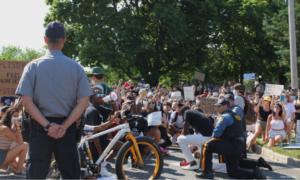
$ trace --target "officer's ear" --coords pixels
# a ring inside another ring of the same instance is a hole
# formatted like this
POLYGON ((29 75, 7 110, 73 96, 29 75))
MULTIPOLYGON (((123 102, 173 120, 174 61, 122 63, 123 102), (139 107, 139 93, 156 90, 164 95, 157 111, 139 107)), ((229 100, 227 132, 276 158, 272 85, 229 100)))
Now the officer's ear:
POLYGON ((62 41, 63 44, 65 44, 66 38, 66 36, 65 36, 62 41))

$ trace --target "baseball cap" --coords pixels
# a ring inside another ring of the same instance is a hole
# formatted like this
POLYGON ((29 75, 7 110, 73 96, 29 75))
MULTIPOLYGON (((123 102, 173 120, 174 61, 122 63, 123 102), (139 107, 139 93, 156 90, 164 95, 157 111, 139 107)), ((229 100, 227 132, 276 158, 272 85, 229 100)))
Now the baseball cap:
POLYGON ((65 37, 65 30, 63 24, 59 23, 61 22, 55 21, 53 21, 49 23, 45 28, 45 36, 48 38, 54 39, 63 38, 65 37))
POLYGON ((229 99, 233 101, 234 101, 234 96, 231 94, 226 94, 224 97, 227 99, 229 99))
POLYGON ((230 106, 230 104, 228 100, 226 99, 220 99, 219 98, 218 103, 214 104, 214 106, 217 106, 226 105, 230 106))
POLYGON ((142 78, 141 81, 144 81, 144 78, 142 78))
POLYGON ((177 88, 177 86, 175 85, 173 85, 173 88, 177 88))

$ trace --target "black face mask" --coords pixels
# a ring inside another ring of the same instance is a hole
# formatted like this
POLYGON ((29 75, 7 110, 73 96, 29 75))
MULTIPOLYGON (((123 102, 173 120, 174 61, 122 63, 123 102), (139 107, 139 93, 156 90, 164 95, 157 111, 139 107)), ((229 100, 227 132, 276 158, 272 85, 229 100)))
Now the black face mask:
POLYGON ((131 86, 130 89, 133 90, 134 88, 134 86, 131 86))

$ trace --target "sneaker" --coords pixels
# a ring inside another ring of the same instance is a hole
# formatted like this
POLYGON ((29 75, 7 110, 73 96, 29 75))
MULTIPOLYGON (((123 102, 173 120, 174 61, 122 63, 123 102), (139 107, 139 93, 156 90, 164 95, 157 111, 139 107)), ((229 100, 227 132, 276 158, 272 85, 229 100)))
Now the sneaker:
POLYGON ((185 159, 184 161, 182 161, 180 162, 180 166, 188 166, 189 165, 188 161, 187 163, 185 159))
POLYGON ((102 167, 101 168, 100 174, 105 177, 111 177, 112 175, 112 174, 108 172, 107 168, 104 166, 102 167))
POLYGON ((176 139, 174 135, 172 139, 172 144, 176 144, 176 139))
POLYGON ((287 140, 287 144, 291 144, 291 140, 287 140))
POLYGON ((26 171, 25 173, 22 169, 21 171, 16 171, 14 172, 14 176, 17 177, 26 178, 26 171))
POLYGON ((160 148, 163 153, 169 153, 169 151, 161 147, 160 148))
POLYGON ((183 166, 182 169, 185 170, 192 170, 190 171, 194 170, 198 170, 199 169, 199 165, 195 165, 193 166, 187 165, 189 166, 183 166))
POLYGON ((282 142, 277 145, 280 147, 282 147, 283 146, 282 142))
POLYGON ((254 152, 253 151, 251 147, 248 149, 249 154, 250 153, 254 152))

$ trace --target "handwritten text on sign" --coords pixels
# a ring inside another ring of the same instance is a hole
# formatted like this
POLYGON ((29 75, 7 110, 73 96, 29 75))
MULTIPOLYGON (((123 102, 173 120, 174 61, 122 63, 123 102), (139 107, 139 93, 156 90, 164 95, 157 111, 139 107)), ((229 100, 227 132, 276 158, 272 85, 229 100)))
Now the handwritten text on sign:
POLYGON ((0 81, 1 85, 0 90, 0 96, 14 96, 17 87, 20 79, 22 75, 24 67, 25 67, 28 62, 29 61, 0 61, 0 81))
POLYGON ((280 95, 284 89, 284 86, 283 85, 267 84, 266 83, 265 89, 266 87, 265 91, 265 94, 268 95, 280 95))
POLYGON ((217 99, 201 98, 200 103, 200 107, 202 111, 206 114, 213 114, 217 115, 218 113, 217 108, 213 105, 216 104, 218 101, 218 99, 217 99))
POLYGON ((182 99, 181 92, 179 91, 175 92, 173 92, 171 93, 171 97, 172 99, 176 99, 181 100, 182 99))
POLYGON ((150 114, 147 116, 148 126, 152 126, 161 125, 161 121, 162 115, 161 111, 157 111, 159 112, 154 112, 150 114))

